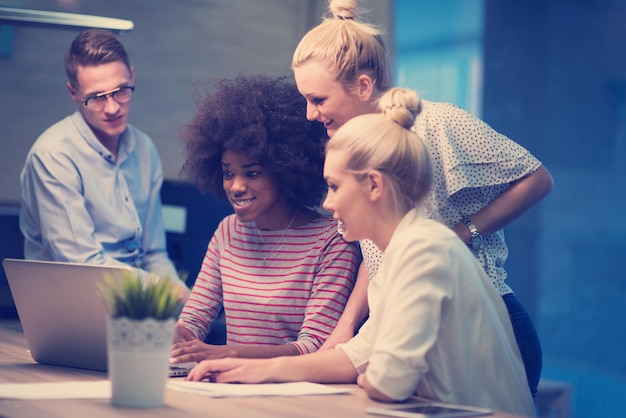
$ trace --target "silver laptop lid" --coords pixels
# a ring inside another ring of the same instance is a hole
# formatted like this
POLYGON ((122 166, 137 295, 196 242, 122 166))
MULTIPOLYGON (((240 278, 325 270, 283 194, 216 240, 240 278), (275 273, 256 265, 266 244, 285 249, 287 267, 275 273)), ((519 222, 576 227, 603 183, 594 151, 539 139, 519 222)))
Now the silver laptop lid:
POLYGON ((3 265, 21 324, 33 359, 40 363, 107 371, 106 316, 105 304, 99 293, 98 284, 104 281, 105 273, 116 279, 120 277, 127 267, 11 259, 3 259, 3 265))

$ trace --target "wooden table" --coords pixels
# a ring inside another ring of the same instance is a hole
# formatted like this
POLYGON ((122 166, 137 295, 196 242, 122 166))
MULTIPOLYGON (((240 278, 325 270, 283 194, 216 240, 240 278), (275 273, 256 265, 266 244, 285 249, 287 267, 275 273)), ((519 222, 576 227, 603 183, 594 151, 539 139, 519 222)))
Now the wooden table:
MULTIPOLYGON (((314 396, 276 397, 213 398, 171 390, 166 391, 164 406, 159 408, 138 409, 113 407, 108 399, 78 400, 32 400, 0 399, 0 418, 74 417, 96 418, 113 417, 175 417, 190 418, 249 417, 288 418, 336 417, 349 418, 354 417, 371 418, 375 416, 364 413, 367 407, 382 405, 369 399, 363 391, 355 385, 336 385, 350 388, 351 392, 347 394, 314 396)), ((79 369, 38 364, 33 361, 28 351, 24 336, 18 320, 0 320, 0 383, 11 383, 80 381, 102 380, 107 378, 106 373, 79 369)), ((497 413, 492 418, 521 418, 513 414, 497 413)))

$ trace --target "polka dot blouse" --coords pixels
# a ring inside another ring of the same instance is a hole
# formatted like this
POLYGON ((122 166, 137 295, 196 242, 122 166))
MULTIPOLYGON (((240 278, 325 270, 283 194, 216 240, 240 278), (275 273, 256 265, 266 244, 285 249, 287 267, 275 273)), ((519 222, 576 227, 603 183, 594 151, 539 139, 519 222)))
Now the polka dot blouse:
MULTIPOLYGON (((466 111, 452 104, 421 100, 422 110, 416 119, 413 129, 424 141, 431 154, 434 170, 433 189, 423 204, 430 217, 450 227, 456 225, 463 217, 472 215, 487 205, 506 190, 511 183, 532 173, 540 167, 541 163, 524 148, 507 137, 495 131, 487 124, 466 111)), ((503 229, 485 238, 476 256, 502 296, 513 291, 505 282, 507 274, 504 267, 508 254, 503 229)), ((375 275, 382 258, 380 250, 370 240, 363 240, 360 244, 370 280, 375 275)))

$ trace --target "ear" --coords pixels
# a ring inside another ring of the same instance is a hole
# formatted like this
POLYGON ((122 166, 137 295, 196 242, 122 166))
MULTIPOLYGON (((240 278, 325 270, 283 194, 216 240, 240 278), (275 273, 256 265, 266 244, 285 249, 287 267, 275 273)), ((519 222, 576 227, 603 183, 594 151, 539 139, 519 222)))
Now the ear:
POLYGON ((372 202, 379 200, 383 194, 384 188, 385 186, 383 177, 381 173, 377 170, 373 170, 369 172, 368 171, 366 183, 367 184, 369 197, 372 202))
POLYGON ((134 67, 132 66, 130 66, 129 73, 130 79, 130 83, 133 85, 135 85, 135 80, 134 67))
POLYGON ((369 102, 373 95, 374 83, 369 75, 363 74, 358 77, 358 91, 359 97, 362 102, 369 102))
POLYGON ((78 93, 72 84, 68 81, 66 84, 68 91, 73 101, 77 103, 78 104, 80 104, 81 100, 78 96, 78 93))

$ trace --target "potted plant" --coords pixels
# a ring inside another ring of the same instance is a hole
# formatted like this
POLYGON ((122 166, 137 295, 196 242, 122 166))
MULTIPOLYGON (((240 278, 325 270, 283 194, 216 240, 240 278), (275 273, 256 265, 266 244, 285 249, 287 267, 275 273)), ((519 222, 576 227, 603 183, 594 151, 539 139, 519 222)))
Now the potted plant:
POLYGON ((105 299, 110 313, 107 324, 107 348, 108 372, 111 383, 111 401, 113 405, 137 407, 154 407, 163 405, 165 389, 169 367, 169 357, 178 307, 178 295, 172 282, 151 274, 146 280, 129 270, 120 277, 107 277, 100 290, 105 299))

